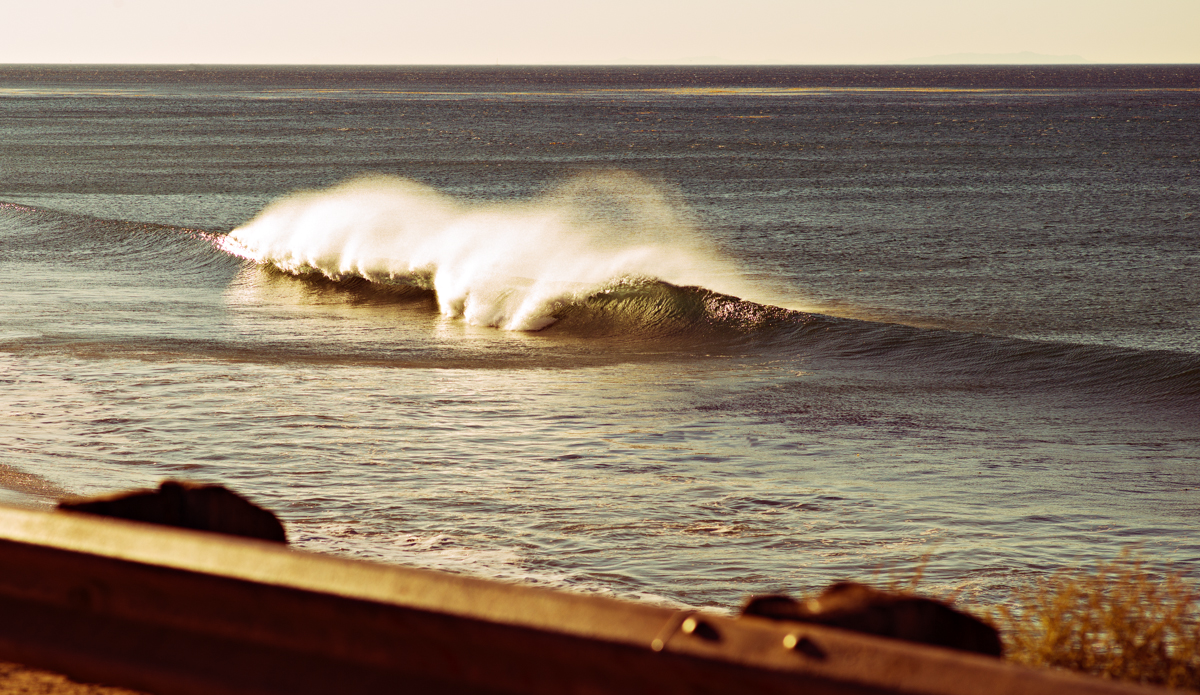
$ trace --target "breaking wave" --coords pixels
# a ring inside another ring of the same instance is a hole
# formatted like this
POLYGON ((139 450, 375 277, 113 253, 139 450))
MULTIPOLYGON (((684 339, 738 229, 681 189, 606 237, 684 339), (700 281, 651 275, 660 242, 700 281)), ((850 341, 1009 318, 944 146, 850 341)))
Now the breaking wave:
POLYGON ((665 286, 705 288, 699 294, 742 295, 750 291, 735 266, 717 254, 701 236, 682 206, 674 203, 667 193, 630 173, 609 173, 577 178, 537 199, 525 202, 463 203, 415 181, 388 177, 359 178, 326 190, 290 195, 268 206, 250 222, 230 232, 219 244, 224 251, 298 275, 317 274, 338 281, 360 278, 382 285, 413 287, 434 291, 441 314, 474 324, 523 331, 539 331, 565 316, 606 313, 597 307, 617 301, 635 301, 639 292, 662 293, 665 286))

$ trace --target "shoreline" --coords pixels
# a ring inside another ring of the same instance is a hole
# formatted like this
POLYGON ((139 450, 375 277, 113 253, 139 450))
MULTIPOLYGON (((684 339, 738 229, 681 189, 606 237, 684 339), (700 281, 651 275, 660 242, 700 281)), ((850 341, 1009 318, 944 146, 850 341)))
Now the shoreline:
POLYGON ((0 504, 28 509, 43 510, 52 509, 59 498, 70 496, 67 491, 50 481, 35 474, 28 473, 8 464, 0 464, 0 504))

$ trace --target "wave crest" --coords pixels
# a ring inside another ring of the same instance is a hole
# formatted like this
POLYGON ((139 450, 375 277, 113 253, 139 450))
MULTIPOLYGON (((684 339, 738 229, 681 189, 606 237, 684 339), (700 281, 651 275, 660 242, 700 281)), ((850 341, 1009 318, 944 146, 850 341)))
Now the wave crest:
POLYGON ((435 291, 441 313, 477 324, 513 330, 539 330, 555 322, 564 307, 584 305, 588 299, 612 288, 650 278, 677 286, 701 286, 729 294, 744 292, 739 272, 704 241, 682 206, 674 203, 664 191, 629 173, 606 173, 577 178, 533 201, 465 204, 412 180, 379 176, 356 179, 326 190, 293 194, 271 204, 247 224, 230 232, 218 245, 227 252, 295 274, 317 273, 335 280, 363 278, 376 283, 411 286, 435 291))

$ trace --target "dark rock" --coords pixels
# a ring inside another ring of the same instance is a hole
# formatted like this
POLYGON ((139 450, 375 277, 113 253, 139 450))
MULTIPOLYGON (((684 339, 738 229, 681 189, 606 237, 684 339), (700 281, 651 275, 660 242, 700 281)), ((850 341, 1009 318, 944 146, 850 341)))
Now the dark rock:
POLYGON ((832 585, 816 598, 799 601, 783 595, 753 596, 742 610, 742 615, 752 615, 774 619, 818 624, 898 639, 994 656, 1002 656, 1003 646, 997 630, 983 621, 937 600, 902 593, 881 591, 853 582, 841 582, 832 585))
POLYGON ((168 480, 161 483, 157 490, 136 490, 103 497, 73 499, 60 501, 56 507, 60 510, 87 513, 103 516, 286 543, 286 535, 283 525, 273 513, 252 503, 222 486, 168 480))

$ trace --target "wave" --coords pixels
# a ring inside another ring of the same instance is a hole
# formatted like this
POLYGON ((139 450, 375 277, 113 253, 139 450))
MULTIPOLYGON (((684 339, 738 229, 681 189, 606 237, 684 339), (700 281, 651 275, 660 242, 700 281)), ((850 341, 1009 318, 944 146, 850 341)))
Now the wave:
MULTIPOLYGON (((586 339, 579 351, 562 352, 567 343, 542 344, 542 349, 504 357, 492 353, 486 361, 489 366, 579 366, 629 360, 689 359, 696 356, 733 355, 806 362, 813 367, 844 365, 858 374, 906 382, 926 382, 944 388, 988 391, 1026 397, 1039 393, 1085 393, 1113 403, 1175 403, 1194 411, 1200 407, 1200 356, 1178 352, 1041 341, 839 317, 793 310, 749 301, 696 286, 680 286, 644 278, 615 281, 586 296, 552 307, 554 323, 534 334, 547 339, 586 339)), ((336 281, 312 272, 298 279, 324 291, 353 296, 355 302, 437 305, 433 290, 372 282, 356 276, 336 281)), ((443 353, 428 365, 449 364, 443 353)), ((345 354, 346 358, 359 363, 366 356, 345 354)), ((479 363, 475 357, 455 365, 479 363)))
POLYGON ((1084 391, 1113 402, 1175 402, 1191 411, 1200 409, 1200 356, 1189 353, 1030 340, 832 316, 778 307, 712 288, 722 282, 737 287, 735 268, 704 247, 684 214, 662 192, 630 177, 610 175, 574 182, 532 204, 457 204, 421 185, 394 179, 370 179, 287 199, 266 209, 253 222, 226 235, 196 229, 96 218, 0 202, 1 258, 15 267, 120 270, 131 277, 130 293, 150 296, 155 289, 179 285, 227 288, 239 273, 264 271, 294 279, 350 303, 402 304, 422 315, 431 308, 483 325, 538 332, 538 349, 500 343, 397 347, 380 340, 331 343, 320 334, 283 342, 252 334, 195 336, 155 335, 138 338, 114 327, 119 335, 5 340, 5 350, 222 359, 423 366, 577 366, 643 359, 687 359, 687 355, 738 354, 846 365, 892 378, 924 380, 971 389, 1000 389, 1018 393, 1084 391), (265 263, 256 269, 237 256, 265 263))
POLYGON ((274 203, 245 225, 231 231, 219 244, 224 251, 298 275, 316 274, 335 280, 362 278, 378 284, 414 287, 434 291, 441 314, 474 324, 519 331, 538 331, 615 293, 622 296, 622 288, 651 286, 652 281, 675 286, 699 286, 725 295, 744 294, 750 289, 733 263, 720 257, 698 232, 682 205, 674 204, 668 194, 631 173, 607 173, 580 177, 531 202, 462 203, 415 181, 388 177, 360 178, 323 191, 294 194, 274 203))
POLYGON ((1082 389, 1116 399, 1180 399, 1192 404, 1200 394, 1200 359, 1196 355, 1020 339, 823 315, 752 300, 756 288, 742 281, 738 268, 706 245, 686 211, 664 191, 631 174, 610 173, 578 178, 534 201, 462 203, 414 181, 385 177, 361 178, 329 189, 292 195, 267 207, 254 219, 217 242, 221 249, 279 271, 354 292, 411 303, 415 293, 436 304, 441 314, 478 325, 568 337, 606 338, 606 351, 634 341, 655 354, 696 348, 706 354, 744 350, 824 360, 846 360, 920 378, 963 383, 966 388, 990 386, 1018 391, 1082 389))
POLYGON ((0 236, 4 241, 1 261, 50 263, 62 269, 88 267, 151 274, 157 278, 178 281, 214 274, 224 277, 240 263, 224 254, 213 254, 213 246, 224 237, 211 231, 153 223, 109 219, 0 201, 0 236))
POLYGON ((828 317, 752 302, 697 286, 680 287, 666 282, 644 279, 624 279, 601 288, 577 301, 557 307, 554 315, 557 322, 547 332, 569 332, 575 335, 635 335, 643 338, 675 336, 702 341, 748 339, 764 342, 773 334, 789 335, 811 324, 827 321, 828 317))

